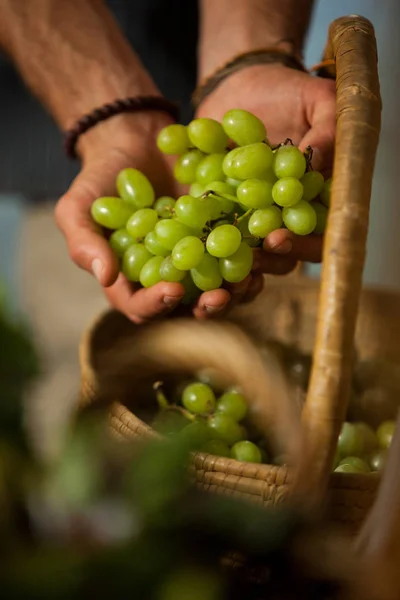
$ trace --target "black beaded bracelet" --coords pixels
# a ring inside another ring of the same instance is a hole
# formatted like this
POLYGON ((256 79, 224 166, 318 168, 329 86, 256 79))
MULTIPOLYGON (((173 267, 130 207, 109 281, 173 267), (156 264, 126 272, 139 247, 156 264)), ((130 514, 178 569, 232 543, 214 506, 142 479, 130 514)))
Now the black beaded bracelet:
POLYGON ((96 109, 79 119, 75 125, 64 133, 63 140, 64 150, 68 157, 72 158, 76 158, 76 145, 79 137, 97 124, 109 118, 123 113, 143 111, 161 111, 170 115, 175 121, 179 121, 180 113, 178 105, 160 96, 139 96, 122 99, 118 99, 111 103, 108 103, 96 109))

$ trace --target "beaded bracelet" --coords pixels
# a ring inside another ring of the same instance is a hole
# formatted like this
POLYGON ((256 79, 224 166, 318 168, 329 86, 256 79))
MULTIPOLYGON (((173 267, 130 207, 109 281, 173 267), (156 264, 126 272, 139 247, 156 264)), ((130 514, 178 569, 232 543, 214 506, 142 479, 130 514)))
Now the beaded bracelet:
POLYGON ((79 119, 75 125, 64 133, 63 140, 64 150, 68 157, 72 158, 76 158, 76 145, 80 136, 99 123, 109 118, 123 113, 143 111, 161 111, 170 115, 175 121, 179 121, 180 112, 178 105, 160 96, 139 96, 122 99, 118 99, 111 103, 108 103, 96 109, 79 119))

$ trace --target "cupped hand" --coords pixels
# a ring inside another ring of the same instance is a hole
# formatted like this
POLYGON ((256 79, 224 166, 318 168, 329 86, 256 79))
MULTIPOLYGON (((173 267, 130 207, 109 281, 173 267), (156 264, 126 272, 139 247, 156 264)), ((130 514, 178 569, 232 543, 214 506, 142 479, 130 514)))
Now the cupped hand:
MULTIPOLYGON (((230 76, 219 85, 217 89, 204 100, 197 112, 197 117, 209 117, 221 121, 225 112, 233 108, 246 109, 259 117, 266 124, 268 141, 275 146, 289 138, 304 151, 307 146, 313 147, 312 167, 328 177, 331 173, 334 149, 335 129, 335 82, 320 78, 276 64, 249 67, 230 76)), ((312 235, 304 237, 296 236, 284 228, 272 233, 264 240, 263 251, 255 254, 255 265, 250 284, 257 292, 261 285, 259 281, 260 273, 285 274, 293 270, 298 261, 313 262, 320 262, 322 251, 322 237, 312 235)), ((246 294, 252 296, 251 286, 246 294)))
MULTIPOLYGON (((82 138, 82 169, 64 196, 58 201, 55 212, 56 222, 65 237, 71 259, 81 268, 95 276, 102 287, 111 305, 136 323, 142 323, 168 313, 179 305, 185 292, 182 284, 161 282, 151 288, 141 288, 129 282, 119 270, 118 261, 99 227, 94 222, 91 216, 91 205, 97 197, 116 194, 115 181, 120 170, 131 166, 140 170, 149 177, 158 195, 175 195, 179 192, 173 179, 171 168, 173 162, 158 151, 155 141, 159 130, 171 122, 165 117, 147 117, 135 118, 128 117, 111 119, 107 127, 99 126, 82 138)), ((205 318, 220 314, 231 299, 227 290, 220 289, 202 294, 193 308, 196 317, 205 318)))

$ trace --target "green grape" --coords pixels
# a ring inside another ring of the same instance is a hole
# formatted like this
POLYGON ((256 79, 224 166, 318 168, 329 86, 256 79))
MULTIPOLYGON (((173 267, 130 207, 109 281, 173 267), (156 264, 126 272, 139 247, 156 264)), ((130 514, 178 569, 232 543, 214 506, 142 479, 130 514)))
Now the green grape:
POLYGON ((191 269, 191 276, 193 281, 198 288, 203 291, 207 291, 217 289, 221 286, 223 279, 220 272, 218 260, 208 254, 205 253, 201 261, 195 268, 191 269))
POLYGON ((303 191, 303 187, 299 180, 292 177, 282 178, 275 183, 272 189, 273 200, 280 206, 285 207, 291 207, 297 204, 302 199, 303 191))
POLYGON ((283 221, 287 228, 289 230, 298 235, 304 236, 313 232, 317 223, 317 218, 315 210, 308 202, 302 200, 295 205, 296 206, 283 208, 282 213, 283 221))
POLYGON ((300 181, 301 181, 304 189, 303 194, 303 199, 307 201, 311 201, 315 199, 321 192, 324 186, 324 180, 323 176, 320 172, 316 171, 309 171, 304 174, 300 181))
POLYGON ((262 142, 266 139, 266 130, 262 121, 257 117, 248 111, 241 109, 233 109, 224 114, 222 125, 226 133, 237 145, 242 146, 262 142))
POLYGON ((203 383, 197 382, 188 385, 184 390, 182 396, 182 404, 187 410, 194 414, 203 415, 209 414, 214 411, 216 403, 215 395, 211 387, 203 383))
POLYGON ((286 145, 278 148, 274 155, 273 167, 275 174, 278 178, 284 178, 291 177, 299 179, 303 177, 306 169, 306 160, 303 153, 296 147, 291 145, 286 145))
POLYGON ((258 238, 265 238, 272 232, 281 228, 283 223, 282 212, 277 206, 271 206, 267 208, 256 210, 250 217, 248 227, 250 234, 258 238))
POLYGON ((361 474, 366 472, 364 471, 359 469, 356 465, 352 464, 340 464, 335 470, 334 472, 339 473, 346 473, 361 474))
POLYGON ((153 286, 162 281, 162 277, 160 275, 160 268, 162 264, 165 259, 160 256, 154 256, 148 260, 142 268, 140 272, 140 282, 143 287, 148 288, 153 286))
POLYGON ((366 423, 362 422, 358 422, 353 425, 362 433, 363 439, 363 455, 369 454, 377 449, 379 444, 377 436, 374 430, 366 423))
POLYGON ((166 435, 174 435, 183 429, 182 428, 189 424, 190 422, 182 413, 176 410, 162 410, 155 418, 151 424, 153 429, 161 434, 166 435))
POLYGON ((263 172, 262 179, 272 184, 272 187, 278 180, 272 168, 271 168, 264 173, 263 172))
POLYGON ((243 462, 256 463, 262 463, 262 455, 260 449, 253 443, 247 440, 243 440, 236 443, 232 446, 231 451, 231 457, 236 460, 243 462))
POLYGON ((104 227, 114 230, 120 229, 125 227, 126 223, 134 210, 134 207, 133 207, 120 198, 116 197, 100 197, 94 201, 91 207, 91 214, 95 222, 104 227))
POLYGON ((329 208, 330 204, 331 189, 332 179, 329 179, 325 181, 323 188, 320 194, 320 198, 322 203, 327 207, 329 208))
POLYGON ((226 458, 230 458, 230 448, 226 443, 221 440, 210 440, 204 444, 204 445, 201 449, 202 452, 216 456, 224 457, 226 458))
POLYGON ((165 257, 161 264, 159 272, 162 281, 171 282, 179 282, 183 280, 187 274, 186 271, 176 268, 172 260, 171 256, 165 257))
POLYGON ((244 419, 247 413, 248 407, 245 397, 241 393, 225 392, 219 399, 216 406, 216 411, 227 415, 231 417, 236 421, 239 422, 244 419))
POLYGON ((223 164, 223 169, 226 176, 235 179, 244 180, 256 178, 262 179, 266 172, 270 169, 273 158, 273 154, 271 149, 267 144, 261 143, 257 143, 233 149, 226 155, 223 164))
POLYGON ((243 431, 239 423, 227 415, 221 413, 217 413, 209 419, 208 425, 212 438, 223 441, 230 446, 242 440, 243 438, 243 431))
POLYGON ((340 454, 338 448, 336 448, 335 453, 335 455, 333 461, 333 465, 332 469, 333 471, 339 466, 340 460, 341 459, 340 454))
POLYGON ((383 449, 388 449, 391 444, 395 430, 396 422, 391 420, 389 421, 385 421, 381 423, 377 430, 377 435, 379 446, 383 449))
POLYGON ((158 220, 157 212, 154 209, 148 208, 138 210, 131 216, 126 225, 127 232, 138 241, 146 236, 150 232, 153 230, 158 220))
POLYGON ((226 195, 228 199, 234 202, 236 201, 236 186, 231 184, 226 181, 220 181, 212 181, 206 184, 203 191, 212 191, 217 194, 226 195))
POLYGON ((226 179, 226 183, 230 185, 235 188, 237 188, 239 184, 240 186, 241 181, 230 177, 227 177, 226 179))
POLYGON ((177 220, 173 219, 164 219, 159 221, 158 221, 155 227, 155 233, 160 242, 162 246, 171 251, 172 251, 175 245, 183 238, 191 234, 190 228, 185 225, 177 220))
POLYGON ((387 459, 388 452, 387 449, 381 449, 371 454, 369 458, 369 464, 372 472, 377 472, 382 471, 385 466, 387 459))
POLYGON ((364 472, 367 473, 371 472, 369 465, 362 459, 358 457, 352 456, 348 457, 346 457, 340 461, 340 462, 339 466, 344 465, 351 465, 357 468, 360 472, 364 472))
POLYGON ((140 279, 140 273, 143 267, 152 256, 148 249, 142 244, 136 243, 129 247, 126 251, 123 257, 122 270, 127 279, 130 281, 138 282, 140 279))
POLYGON ((182 305, 191 305, 195 303, 201 293, 199 289, 195 284, 192 279, 190 275, 186 276, 181 282, 185 290, 185 294, 181 301, 182 305))
POLYGON ((340 434, 338 440, 338 446, 337 446, 340 457, 353 456, 362 456, 364 443, 362 431, 353 424, 348 422, 344 422, 342 426, 340 434))
POLYGON ((190 449, 194 450, 198 450, 211 438, 211 434, 210 430, 208 426, 203 420, 197 420, 192 422, 181 430, 179 433, 179 438, 185 441, 189 444, 190 449))
POLYGON ((204 185, 211 182, 216 181, 225 181, 225 176, 222 168, 222 164, 226 153, 219 153, 217 154, 211 154, 205 157, 199 164, 196 171, 196 178, 199 183, 204 185))
POLYGON ((249 230, 249 223, 250 217, 246 217, 237 223, 236 227, 238 228, 242 235, 242 241, 251 247, 256 247, 260 245, 259 239, 251 234, 249 230))
POLYGON ((234 225, 223 225, 211 231, 206 242, 207 251, 213 256, 220 258, 228 257, 235 253, 238 250, 241 243, 241 233, 234 225))
POLYGON ((199 150, 195 149, 188 152, 179 157, 175 163, 174 168, 174 176, 177 181, 182 184, 193 184, 196 180, 196 172, 197 168, 201 161, 204 157, 204 154, 199 150))
POLYGON ((195 268, 201 261, 204 255, 204 244, 200 239, 194 236, 188 236, 181 239, 175 246, 172 252, 172 261, 175 267, 183 271, 189 270, 195 268))
POLYGON ((122 199, 132 204, 137 208, 143 208, 150 207, 153 205, 155 198, 155 192, 150 182, 146 176, 137 169, 127 168, 119 172, 117 178, 116 185, 118 192, 122 199))
POLYGON ((250 179, 241 183, 237 189, 237 198, 240 203, 247 208, 261 209, 269 206, 273 204, 272 190, 273 184, 265 180, 259 179, 250 179))
POLYGON ((311 202, 310 205, 314 210, 316 215, 316 225, 314 231, 315 234, 322 235, 325 231, 327 223, 328 213, 328 209, 323 205, 318 202, 311 202))
POLYGON ((109 241, 110 246, 118 257, 122 258, 124 254, 128 247, 135 243, 135 239, 124 229, 118 229, 111 234, 109 241))
POLYGON ((212 224, 211 229, 212 230, 223 225, 228 225, 232 224, 231 222, 225 219, 221 219, 212 224))
POLYGON ((195 198, 188 195, 184 195, 177 200, 175 206, 175 215, 177 220, 185 225, 194 229, 201 229, 211 217, 209 206, 209 202, 204 198, 195 198))
POLYGON ((160 151, 168 155, 179 155, 185 153, 188 149, 190 145, 187 129, 184 125, 178 124, 172 124, 163 128, 160 132, 157 139, 157 145, 160 151))
POLYGON ((175 199, 171 197, 167 196, 163 196, 158 198, 155 203, 153 208, 157 213, 160 218, 171 218, 175 204, 175 199))
POLYGON ((218 121, 207 118, 199 118, 199 119, 192 120, 188 126, 188 132, 189 138, 193 145, 203 152, 209 154, 225 152, 228 142, 228 137, 224 131, 222 126, 218 121))
POLYGON ((190 186, 189 191, 189 195, 196 198, 202 196, 205 190, 205 187, 201 184, 197 182, 195 182, 190 186))
POLYGON ((244 280, 249 274, 252 268, 253 262, 253 253, 251 247, 243 241, 236 252, 228 257, 219 259, 219 266, 221 274, 224 280, 231 283, 238 283, 244 280))
POLYGON ((233 195, 228 198, 221 196, 217 193, 217 197, 211 195, 207 197, 209 204, 209 211, 211 215, 211 219, 213 220, 218 218, 222 215, 228 215, 234 212, 236 204, 233 199, 233 195))
POLYGON ((155 232, 151 231, 146 235, 144 240, 144 244, 148 251, 152 253, 153 255, 165 257, 169 255, 170 251, 164 247, 159 240, 155 232))

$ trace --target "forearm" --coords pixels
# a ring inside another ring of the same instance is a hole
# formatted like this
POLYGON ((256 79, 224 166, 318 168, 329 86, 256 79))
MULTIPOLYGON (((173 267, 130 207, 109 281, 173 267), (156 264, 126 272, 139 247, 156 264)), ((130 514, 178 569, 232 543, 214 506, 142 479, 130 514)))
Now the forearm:
POLYGON ((13 61, 27 84, 47 108, 62 129, 68 128, 82 115, 105 103, 116 99, 139 94, 156 94, 158 90, 124 37, 117 24, 101 0, 28 0, 0 0, 0 44, 13 61))
POLYGON ((201 0, 201 19, 199 53, 199 80, 201 81, 236 55, 250 51, 276 45, 298 56, 302 54, 302 47, 309 23, 314 2, 313 0, 201 0))

